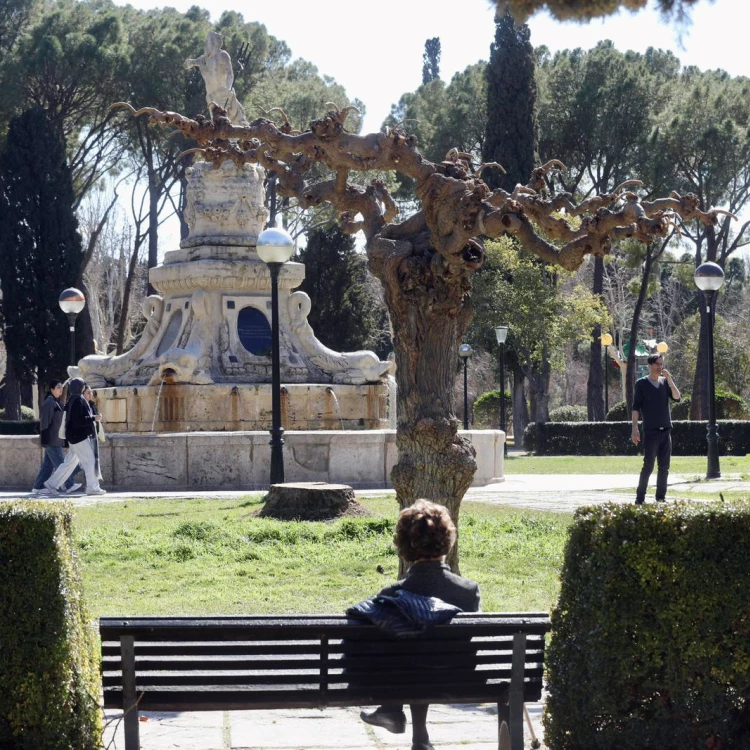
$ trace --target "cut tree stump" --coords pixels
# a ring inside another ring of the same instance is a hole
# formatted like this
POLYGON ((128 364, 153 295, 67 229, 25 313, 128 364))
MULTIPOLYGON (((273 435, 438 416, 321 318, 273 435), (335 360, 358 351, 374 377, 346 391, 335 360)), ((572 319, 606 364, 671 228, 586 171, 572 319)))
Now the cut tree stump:
POLYGON ((348 485, 319 482, 299 482, 272 485, 265 499, 265 505, 258 513, 258 517, 267 517, 283 520, 325 521, 342 517, 363 516, 371 515, 370 511, 356 501, 353 489, 348 485))

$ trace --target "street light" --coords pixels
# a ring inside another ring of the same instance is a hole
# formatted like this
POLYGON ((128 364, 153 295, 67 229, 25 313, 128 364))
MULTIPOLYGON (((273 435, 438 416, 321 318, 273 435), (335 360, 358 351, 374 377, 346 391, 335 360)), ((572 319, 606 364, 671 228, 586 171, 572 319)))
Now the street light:
POLYGON ((468 358, 472 355, 473 351, 471 346, 467 344, 461 344, 458 348, 458 355, 463 361, 464 387, 464 406, 463 427, 464 431, 469 429, 468 409, 468 381, 467 368, 468 358))
POLYGON ((75 367, 77 363, 75 353, 75 324, 77 316, 85 307, 86 300, 84 295, 78 288, 67 288, 59 295, 59 305, 62 311, 67 315, 69 323, 70 341, 70 362, 71 366, 75 367))
POLYGON ((656 346, 656 349, 658 353, 663 355, 667 353, 669 349, 668 345, 666 342, 662 341, 663 342, 658 342, 656 346))
POLYGON ((288 262, 294 251, 294 242, 286 230, 270 227, 258 235, 256 247, 257 254, 268 266, 271 279, 272 325, 272 420, 270 445, 271 449, 270 484, 284 483, 283 434, 284 430, 281 425, 281 392, 278 281, 280 270, 284 263, 288 262))
POLYGON ((707 431, 707 480, 721 477, 718 446, 718 431, 716 421, 715 396, 715 375, 713 331, 714 327, 714 296, 724 283, 724 273, 721 267, 713 262, 705 262, 696 269, 694 277, 696 286, 704 293, 707 314, 708 376, 709 389, 708 400, 709 411, 707 431))
MULTIPOLYGON (((502 431, 506 433, 505 388, 504 351, 504 344, 507 338, 509 326, 496 326, 494 329, 497 341, 500 346, 500 370, 501 390, 500 413, 500 426, 502 431)), ((504 455, 507 455, 507 433, 504 442, 504 455)))
POLYGON ((614 342, 610 333, 605 333, 600 336, 601 343, 604 347, 603 356, 604 369, 603 370, 604 381, 605 421, 609 408, 608 385, 608 347, 614 342))

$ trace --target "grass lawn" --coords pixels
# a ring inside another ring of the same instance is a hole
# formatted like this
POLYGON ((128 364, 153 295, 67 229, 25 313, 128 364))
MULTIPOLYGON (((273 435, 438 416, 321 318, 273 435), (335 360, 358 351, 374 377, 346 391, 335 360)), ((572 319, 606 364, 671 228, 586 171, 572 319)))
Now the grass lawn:
MULTIPOLYGON (((511 453, 505 461, 505 474, 639 474, 642 463, 642 456, 515 456, 511 453)), ((705 475, 707 464, 706 456, 672 456, 670 470, 671 474, 688 474, 705 475)), ((744 474, 746 478, 750 478, 750 456, 721 456, 721 473, 744 474)))
MULTIPOLYGON (((332 523, 286 522, 255 518, 252 514, 260 505, 260 495, 234 500, 143 500, 99 504, 77 509, 75 523, 87 599, 93 615, 248 614, 277 613, 337 613, 375 593, 397 578, 398 560, 391 543, 397 508, 393 498, 368 498, 362 502, 374 512, 372 517, 340 520, 332 523)), ((461 573, 480 582, 483 611, 548 611, 556 601, 559 585, 558 576, 570 515, 503 508, 486 504, 463 505, 460 529, 461 573)))

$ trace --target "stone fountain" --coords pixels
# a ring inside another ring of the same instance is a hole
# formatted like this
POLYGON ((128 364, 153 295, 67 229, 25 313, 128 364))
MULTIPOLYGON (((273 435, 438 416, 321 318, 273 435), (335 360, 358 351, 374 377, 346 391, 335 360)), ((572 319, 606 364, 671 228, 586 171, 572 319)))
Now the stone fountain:
MULTIPOLYGON (((269 270, 254 248, 268 216, 264 204, 264 170, 256 165, 236 166, 227 161, 218 169, 201 161, 188 169, 185 217, 191 231, 176 250, 166 252, 163 263, 149 271, 150 284, 160 293, 146 298, 143 309, 147 324, 139 340, 128 352, 118 356, 87 355, 68 373, 84 378, 96 391, 99 409, 110 432, 266 431, 271 423, 271 286, 269 270)), ((387 429, 391 362, 382 361, 372 352, 337 353, 319 342, 307 320, 311 305, 308 295, 295 289, 304 281, 304 264, 285 263, 279 278, 283 426, 286 430, 387 429)), ((212 112, 218 101, 235 122, 245 122, 244 113, 233 93, 230 56, 220 48, 220 36, 211 32, 202 57, 186 61, 186 67, 199 66, 207 85, 207 99, 212 112)))

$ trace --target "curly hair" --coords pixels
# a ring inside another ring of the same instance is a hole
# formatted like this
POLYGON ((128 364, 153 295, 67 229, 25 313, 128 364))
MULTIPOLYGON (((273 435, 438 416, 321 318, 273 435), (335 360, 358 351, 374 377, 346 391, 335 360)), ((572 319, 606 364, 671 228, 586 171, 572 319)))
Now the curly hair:
POLYGON ((411 506, 401 511, 395 528, 394 543, 400 557, 407 563, 422 559, 436 559, 448 554, 456 541, 457 533, 455 526, 446 507, 420 498, 411 506))

